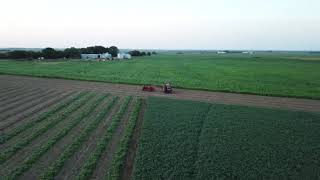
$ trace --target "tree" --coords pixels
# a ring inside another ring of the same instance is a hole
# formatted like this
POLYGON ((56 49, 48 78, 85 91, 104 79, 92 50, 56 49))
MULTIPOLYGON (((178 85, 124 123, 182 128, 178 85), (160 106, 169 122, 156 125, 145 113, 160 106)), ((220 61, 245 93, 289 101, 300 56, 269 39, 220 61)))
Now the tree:
POLYGON ((147 55, 150 56, 151 56, 151 52, 147 52, 147 55))
POLYGON ((110 46, 108 50, 110 51, 108 51, 112 56, 113 57, 117 57, 118 52, 119 54, 119 49, 115 46, 111 46, 111 48, 110 46))
POLYGON ((58 58, 58 54, 57 51, 52 48, 48 47, 48 48, 43 49, 41 52, 44 58, 45 57, 47 59, 53 59, 58 58))
POLYGON ((80 54, 81 54, 79 49, 72 47, 70 48, 68 48, 64 50, 64 56, 67 58, 80 58, 80 54))

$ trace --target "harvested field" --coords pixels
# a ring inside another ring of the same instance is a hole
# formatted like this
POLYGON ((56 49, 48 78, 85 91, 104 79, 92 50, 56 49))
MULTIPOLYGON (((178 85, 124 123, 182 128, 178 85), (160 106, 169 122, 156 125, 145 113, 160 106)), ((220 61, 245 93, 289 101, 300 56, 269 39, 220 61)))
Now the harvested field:
POLYGON ((0 139, 0 175, 6 179, 74 179, 106 178, 112 166, 112 159, 119 145, 120 140, 123 136, 133 110, 136 106, 137 97, 116 94, 112 94, 105 92, 89 91, 70 88, 66 89, 53 88, 49 86, 29 86, 21 82, 14 81, 11 86, 5 83, 1 83, 3 91, 0 95, 1 103, 5 106, 1 106, 1 117, 0 126, 1 130, 0 139), (16 90, 17 84, 22 88, 16 90))
POLYGON ((150 93, 142 92, 139 86, 113 84, 54 79, 47 79, 2 75, 0 79, 1 116, 0 123, 0 175, 6 179, 109 179, 113 180, 124 179, 190 179, 233 178, 244 179, 262 177, 270 177, 274 179, 285 177, 295 178, 300 177, 307 177, 311 178, 319 176, 319 148, 320 102, 315 100, 269 97, 176 89, 174 94, 166 95, 158 91, 150 93), (230 105, 216 104, 221 103, 230 105))

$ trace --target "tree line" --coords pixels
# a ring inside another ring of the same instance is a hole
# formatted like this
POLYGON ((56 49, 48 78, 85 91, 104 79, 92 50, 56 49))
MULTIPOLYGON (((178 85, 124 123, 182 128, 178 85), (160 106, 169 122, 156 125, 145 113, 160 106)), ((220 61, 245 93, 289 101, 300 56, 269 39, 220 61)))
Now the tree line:
POLYGON ((154 52, 141 52, 137 50, 132 51, 128 52, 131 56, 151 56, 152 54, 156 54, 156 52, 152 51, 154 52))
POLYGON ((80 58, 81 54, 96 54, 109 53, 114 57, 116 57, 119 52, 119 49, 115 46, 108 47, 100 46, 89 46, 91 47, 81 48, 74 48, 76 47, 67 48, 63 50, 58 50, 49 47, 41 50, 42 51, 33 51, 17 50, 1 53, 0 54, 0 59, 36 59, 41 58, 50 59, 71 58, 80 58))

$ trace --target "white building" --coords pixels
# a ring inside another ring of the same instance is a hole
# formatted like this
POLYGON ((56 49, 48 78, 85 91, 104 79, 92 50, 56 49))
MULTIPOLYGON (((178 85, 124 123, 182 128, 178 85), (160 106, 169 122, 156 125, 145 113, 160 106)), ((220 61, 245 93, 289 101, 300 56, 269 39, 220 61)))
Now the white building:
POLYGON ((118 53, 117 58, 120 59, 131 59, 131 55, 127 53, 118 53))
POLYGON ((105 53, 101 54, 81 54, 81 59, 89 59, 87 60, 92 59, 111 59, 112 57, 112 55, 108 53, 105 53))
POLYGON ((226 54, 228 52, 222 51, 218 51, 217 54, 226 54))

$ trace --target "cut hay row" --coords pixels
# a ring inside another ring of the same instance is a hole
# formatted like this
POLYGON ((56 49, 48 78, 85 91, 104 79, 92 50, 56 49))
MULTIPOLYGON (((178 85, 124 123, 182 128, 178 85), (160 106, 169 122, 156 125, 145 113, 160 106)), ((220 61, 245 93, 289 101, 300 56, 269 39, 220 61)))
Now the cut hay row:
POLYGON ((46 91, 41 93, 38 92, 32 95, 25 98, 19 99, 18 101, 3 107, 0 109, 0 113, 3 113, 11 109, 15 109, 24 104, 27 103, 34 101, 38 99, 46 96, 51 93, 55 92, 55 90, 48 90, 50 91, 46 91))
POLYGON ((11 172, 7 178, 8 179, 15 179, 17 178, 29 169, 30 169, 35 162, 44 154, 51 148, 60 140, 64 137, 76 126, 82 121, 86 118, 93 113, 94 109, 101 104, 101 102, 109 95, 101 95, 93 102, 89 104, 88 103, 88 108, 83 111, 82 111, 73 119, 69 122, 65 124, 64 128, 58 132, 55 136, 47 140, 45 144, 41 145, 41 147, 32 152, 32 154, 25 159, 22 164, 17 167, 11 172))
POLYGON ((9 105, 25 98, 28 97, 39 94, 40 93, 44 91, 41 89, 27 89, 25 90, 21 91, 23 92, 14 93, 10 95, 8 95, 4 97, 4 96, 0 96, 1 97, 2 97, 2 100, 0 102, 1 102, 0 106, 2 106, 9 105))
POLYGON ((7 100, 12 98, 13 96, 14 98, 22 95, 26 93, 30 93, 36 89, 27 89, 27 90, 22 88, 20 89, 15 89, 8 92, 6 92, 0 95, 1 99, 0 97, 0 101, 1 103, 7 100))
POLYGON ((117 151, 114 155, 113 157, 111 169, 107 175, 106 179, 112 180, 116 180, 120 179, 122 169, 124 168, 125 163, 129 147, 129 143, 131 138, 132 138, 135 126, 138 118, 142 103, 142 99, 138 99, 138 100, 135 105, 135 108, 131 115, 127 126, 125 130, 124 135, 121 140, 117 151))
MULTIPOLYGON (((18 88, 14 86, 9 86, 11 87, 7 86, 3 88, 0 90, 0 98, 2 94, 8 92, 12 91, 13 90, 18 89, 18 88)), ((20 86, 19 88, 21 88, 20 86)))
POLYGON ((91 154, 82 167, 76 179, 82 179, 80 180, 88 179, 92 174, 97 165, 98 161, 105 150, 110 140, 118 126, 120 122, 128 108, 129 103, 132 99, 131 95, 130 97, 126 97, 125 101, 124 101, 119 110, 113 117, 111 123, 111 124, 107 129, 104 135, 99 140, 96 148, 94 152, 91 153, 91 154))
POLYGON ((106 107, 101 113, 100 111, 96 117, 96 118, 91 120, 89 125, 85 127, 85 128, 77 137, 62 153, 51 166, 47 168, 40 178, 43 179, 53 179, 55 176, 63 166, 68 159, 79 149, 82 144, 87 138, 91 132, 95 130, 100 123, 105 117, 108 114, 112 107, 118 99, 118 97, 113 97, 109 104, 106 107))
POLYGON ((83 92, 69 98, 49 109, 45 112, 36 117, 35 119, 22 125, 17 127, 13 129, 7 133, 1 134, 0 139, 0 144, 2 144, 19 134, 27 130, 32 127, 36 124, 41 122, 46 119, 68 106, 75 101, 76 101, 81 98, 87 93, 85 92, 83 92))
MULTIPOLYGON (((0 129, 0 131, 3 131, 8 128, 12 126, 14 126, 16 127, 20 125, 19 122, 21 121, 22 123, 26 122, 26 123, 33 118, 34 118, 39 115, 38 114, 42 113, 53 106, 60 101, 62 101, 70 96, 74 92, 68 92, 70 93, 66 93, 60 94, 52 98, 46 99, 41 102, 38 104, 28 109, 21 113, 18 113, 13 116, 12 116, 5 120, 8 122, 5 126, 1 126, 0 129)), ((0 145, 1 143, 1 138, 0 140, 0 145)))
POLYGON ((2 120, 3 121, 4 121, 10 117, 14 116, 15 114, 22 113, 27 110, 36 106, 39 104, 41 104, 41 102, 46 101, 51 98, 56 97, 60 94, 61 94, 61 92, 57 92, 53 91, 53 92, 48 93, 35 98, 29 101, 29 102, 17 107, 18 108, 10 109, 10 111, 6 111, 4 114, 6 115, 1 116, 2 120))
POLYGON ((70 106, 64 109, 62 113, 57 114, 50 119, 48 119, 49 122, 39 127, 30 134, 31 135, 23 138, 22 138, 13 146, 4 150, 0 155, 0 164, 1 164, 11 157, 11 156, 19 150, 26 146, 36 138, 51 128, 55 127, 57 124, 67 118, 71 113, 79 108, 85 104, 89 99, 93 97, 93 94, 90 94, 86 96, 78 100, 77 100, 70 106))

